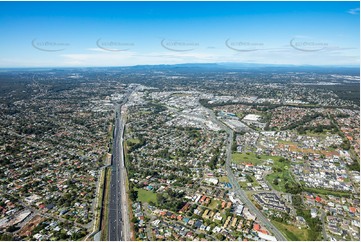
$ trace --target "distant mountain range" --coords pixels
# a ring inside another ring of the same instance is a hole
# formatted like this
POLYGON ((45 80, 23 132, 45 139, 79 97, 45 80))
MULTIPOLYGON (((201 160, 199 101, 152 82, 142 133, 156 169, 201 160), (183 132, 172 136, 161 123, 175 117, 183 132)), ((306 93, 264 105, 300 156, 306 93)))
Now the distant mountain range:
POLYGON ((309 72, 326 73, 333 72, 341 74, 360 75, 360 66, 323 66, 301 65, 291 65, 269 64, 242 63, 224 63, 193 63, 175 64, 171 65, 167 64, 161 65, 139 65, 127 67, 119 67, 122 68, 132 69, 161 70, 185 70, 189 71, 193 70, 202 71, 212 71, 210 70, 219 71, 260 71, 289 72, 309 72))
POLYGON ((287 68, 291 67, 296 68, 359 68, 359 66, 329 66, 323 65, 325 66, 305 65, 301 65, 279 64, 269 64, 247 63, 241 63, 227 62, 224 62, 220 63, 194 63, 174 64, 170 64, 148 65, 140 65, 130 66, 133 67, 171 67, 175 68, 179 67, 196 68, 194 67, 207 68, 228 68, 232 69, 245 68, 253 68, 268 67, 287 68))
POLYGON ((360 66, 324 66, 302 65, 293 65, 271 64, 240 63, 225 62, 223 63, 195 63, 173 64, 144 65, 109 67, 71 67, 27 68, 0 68, 0 71, 10 70, 27 71, 25 70, 44 71, 54 71, 77 70, 91 70, 96 71, 113 70, 159 70, 190 71, 194 70, 201 71, 268 71, 280 72, 278 71, 297 72, 311 72, 326 73, 333 72, 341 74, 360 75, 360 66))

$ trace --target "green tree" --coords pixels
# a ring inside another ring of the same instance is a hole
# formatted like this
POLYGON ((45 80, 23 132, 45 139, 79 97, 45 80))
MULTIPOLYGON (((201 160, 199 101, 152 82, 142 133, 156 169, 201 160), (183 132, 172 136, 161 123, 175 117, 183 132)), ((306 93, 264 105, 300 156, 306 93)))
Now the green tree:
POLYGON ((249 182, 253 182, 253 181, 252 177, 247 174, 246 173, 246 178, 248 181, 249 182))
POLYGON ((224 235, 223 235, 219 233, 219 234, 216 235, 216 237, 219 241, 223 241, 225 239, 224 235))
POLYGON ((197 236, 200 238, 205 238, 205 234, 202 233, 197 236))
POLYGON ((11 235, 7 234, 3 233, 5 234, 0 234, 0 240, 3 241, 13 241, 14 239, 11 235))
POLYGON ((137 200, 138 198, 138 191, 134 190, 135 189, 131 189, 129 193, 130 198, 133 202, 137 200))

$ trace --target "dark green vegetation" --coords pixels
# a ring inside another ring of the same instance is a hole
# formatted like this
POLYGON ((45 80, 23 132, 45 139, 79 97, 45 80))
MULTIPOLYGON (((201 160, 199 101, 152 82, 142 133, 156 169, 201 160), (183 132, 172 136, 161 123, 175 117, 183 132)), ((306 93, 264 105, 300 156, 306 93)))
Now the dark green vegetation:
POLYGON ((307 123, 317 118, 318 117, 326 117, 320 113, 315 113, 313 114, 308 114, 303 117, 302 118, 301 120, 297 121, 286 127, 284 127, 280 130, 296 129, 297 130, 299 134, 306 134, 307 131, 309 131, 317 133, 321 133, 325 130, 329 130, 333 133, 335 133, 339 130, 337 128, 334 124, 328 125, 306 126, 304 125, 307 123))
POLYGON ((0 241, 13 241, 14 239, 12 235, 11 237, 11 235, 6 233, 2 233, 1 235, 0 233, 0 241))
POLYGON ((306 210, 304 207, 301 196, 299 195, 293 195, 292 199, 294 207, 296 210, 297 216, 299 216, 303 217, 306 221, 308 226, 309 226, 308 236, 307 240, 311 240, 312 241, 321 239, 322 225, 321 221, 318 217, 314 218, 311 217, 311 215, 310 210, 306 210))
POLYGON ((183 200, 184 192, 180 193, 180 192, 173 191, 172 189, 168 189, 166 192, 162 193, 157 193, 156 196, 157 203, 159 207, 165 209, 170 210, 176 212, 178 212, 184 205, 185 204, 183 200))
POLYGON ((338 97, 345 100, 349 100, 353 102, 358 105, 360 104, 360 83, 344 83, 341 85, 329 85, 321 86, 311 85, 310 87, 329 91, 333 91, 338 97))
POLYGON ((210 169, 212 170, 216 169, 217 164, 220 164, 222 167, 225 163, 225 160, 224 159, 220 160, 219 158, 220 154, 220 150, 218 146, 217 148, 213 149, 214 156, 213 154, 213 156, 208 164, 210 169))
POLYGON ((360 171, 360 166, 359 162, 355 161, 357 162, 353 162, 350 166, 349 164, 348 167, 350 170, 356 171, 360 171))
POLYGON ((132 187, 130 187, 129 192, 129 198, 132 199, 130 200, 134 202, 135 201, 138 199, 138 190, 136 190, 132 187))
POLYGON ((145 145, 146 143, 145 139, 141 137, 139 139, 135 140, 127 140, 128 151, 131 152, 145 145))
POLYGON ((349 197, 351 196, 350 192, 346 192, 330 190, 319 188, 311 188, 303 186, 302 185, 302 190, 308 192, 324 195, 331 195, 343 197, 349 197))

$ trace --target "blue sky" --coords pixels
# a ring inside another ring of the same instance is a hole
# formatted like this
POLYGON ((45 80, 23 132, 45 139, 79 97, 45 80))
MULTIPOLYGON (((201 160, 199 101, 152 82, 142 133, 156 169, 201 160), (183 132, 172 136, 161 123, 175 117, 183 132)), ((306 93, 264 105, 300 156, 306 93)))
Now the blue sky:
POLYGON ((360 27, 359 2, 34 2, 0 2, 0 67, 89 66, 122 66, 142 64, 160 64, 226 62, 308 65, 359 65, 359 31, 360 27))

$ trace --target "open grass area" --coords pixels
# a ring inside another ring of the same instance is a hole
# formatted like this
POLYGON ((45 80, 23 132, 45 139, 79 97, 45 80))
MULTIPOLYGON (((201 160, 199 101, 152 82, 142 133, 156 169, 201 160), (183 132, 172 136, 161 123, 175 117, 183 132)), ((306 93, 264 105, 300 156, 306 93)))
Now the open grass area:
POLYGON ((212 200, 208 207, 211 209, 217 209, 218 205, 221 205, 221 201, 214 199, 212 199, 212 200))
POLYGON ((154 193, 150 191, 143 189, 134 188, 134 190, 138 191, 138 200, 142 202, 146 202, 149 203, 151 201, 155 203, 156 205, 157 203, 157 198, 156 193, 154 193))
POLYGON ((138 113, 140 113, 140 115, 147 115, 151 113, 151 111, 142 111, 138 113))
POLYGON ((285 187, 284 188, 285 182, 286 182, 285 177, 287 178, 288 176, 287 172, 276 172, 271 174, 270 174, 266 176, 266 180, 272 185, 273 189, 277 190, 278 191, 286 192, 285 187), (275 179, 278 179, 278 183, 277 186, 274 182, 275 179))
POLYGON ((131 139, 127 139, 127 142, 134 144, 137 144, 141 141, 138 139, 133 138, 131 139))
POLYGON ((291 141, 279 140, 277 140, 280 144, 291 145, 295 145, 297 144, 291 141))
POLYGON ((272 220, 272 223, 286 236, 288 240, 295 241, 306 241, 308 238, 308 230, 306 229, 300 229, 294 226, 289 224, 285 224, 272 220))
POLYGON ((112 155, 111 153, 105 153, 102 157, 102 165, 108 166, 106 165, 111 165, 111 161, 112 155))
POLYGON ((273 163, 273 164, 272 168, 276 170, 272 173, 266 176, 266 179, 271 185, 274 189, 279 191, 286 192, 285 185, 287 182, 294 183, 296 183, 295 182, 290 171, 289 172, 290 163, 285 161, 283 162, 279 162, 278 160, 273 163), (275 184, 273 180, 278 179, 278 184, 275 184))
POLYGON ((307 130, 305 135, 313 137, 325 137, 329 134, 326 133, 331 133, 332 130, 328 130, 324 129, 323 132, 314 132, 307 130))
POLYGON ((229 182, 229 180, 227 176, 223 176, 218 178, 219 180, 219 182, 229 182))
MULTIPOLYGON (((249 182, 247 181, 245 182, 239 182, 239 186, 240 184, 241 188, 245 189, 248 188, 247 182, 248 184, 249 182)), ((251 182, 253 188, 254 187, 260 186, 259 184, 253 176, 252 179, 253 177, 253 182, 251 182)))
POLYGON ((285 160, 285 161, 280 162, 279 160, 279 156, 277 159, 274 159, 274 164, 273 162, 272 167, 277 168, 283 169, 287 169, 288 171, 288 169, 291 165, 291 163, 290 162, 285 160))
POLYGON ((239 119, 243 119, 244 118, 246 114, 242 112, 237 112, 239 113, 235 113, 236 115, 239 119))
POLYGON ((292 181, 292 178, 289 172, 285 171, 283 172, 277 172, 267 175, 266 178, 267 180, 275 190, 283 192, 287 192, 285 188, 285 184, 292 181), (278 179, 278 183, 277 186, 274 182, 275 179, 278 179))
POLYGON ((243 162, 250 163, 251 163, 255 165, 261 164, 266 160, 271 159, 275 161, 276 161, 281 157, 276 156, 260 155, 259 156, 254 153, 250 153, 246 152, 248 153, 232 153, 232 162, 238 164, 245 163, 243 162))

